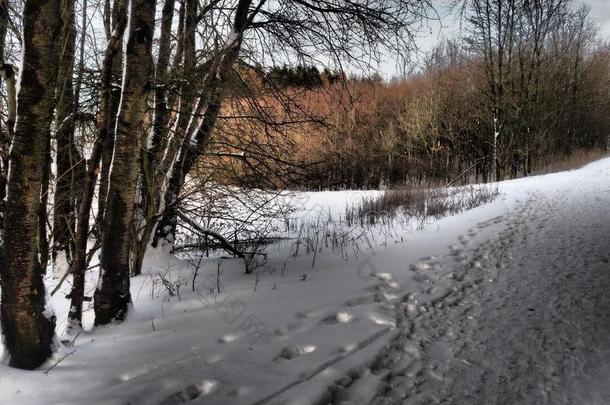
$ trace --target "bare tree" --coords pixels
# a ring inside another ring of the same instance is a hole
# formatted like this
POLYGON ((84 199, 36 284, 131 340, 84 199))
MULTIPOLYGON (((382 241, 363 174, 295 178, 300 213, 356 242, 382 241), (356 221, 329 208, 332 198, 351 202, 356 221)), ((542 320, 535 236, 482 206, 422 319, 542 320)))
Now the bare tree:
MULTIPOLYGON (((202 10, 210 14, 210 20, 219 21, 213 17, 225 18, 226 9, 233 18, 225 38, 213 40, 221 43, 201 65, 206 71, 201 85, 200 96, 190 114, 194 118, 184 133, 178 133, 173 136, 182 141, 179 148, 175 147, 176 143, 170 142, 164 155, 169 163, 170 175, 166 185, 160 188, 164 191, 157 215, 153 219, 160 218, 152 242, 152 246, 173 241, 177 220, 176 211, 180 193, 187 175, 201 156, 205 155, 212 141, 221 109, 227 93, 227 85, 234 72, 236 63, 247 66, 247 60, 252 62, 269 57, 273 58, 320 60, 320 55, 324 54, 337 64, 344 62, 363 67, 380 56, 381 48, 392 49, 400 56, 412 49, 413 33, 411 29, 412 23, 426 16, 430 5, 428 1, 413 0, 368 2, 364 4, 338 0, 330 2, 297 0, 269 4, 263 0, 258 2, 240 1, 232 6, 220 2, 218 12, 212 8, 202 10)), ((226 32, 228 28, 215 26, 210 28, 210 32, 226 32)), ((160 163, 161 173, 166 173, 168 165, 160 163)))
POLYGON ((1 317, 6 346, 10 355, 10 366, 29 369, 37 367, 49 357, 53 340, 55 322, 54 317, 45 312, 45 297, 41 266, 38 255, 37 236, 42 182, 44 174, 39 168, 44 167, 49 145, 50 127, 53 116, 54 94, 59 58, 58 46, 62 24, 59 0, 40 1, 28 0, 25 4, 23 16, 23 57, 18 98, 17 119, 9 157, 10 165, 8 177, 5 227, 13 231, 4 235, 5 244, 4 261, 2 268, 2 286, 1 317))
POLYGON ((68 316, 67 335, 75 335, 82 329, 82 312, 85 284, 85 272, 93 250, 87 253, 87 243, 89 239, 90 214, 93 201, 98 172, 106 138, 113 136, 114 131, 110 127, 112 121, 113 105, 112 87, 113 71, 120 54, 123 37, 127 26, 127 1, 123 0, 116 5, 114 12, 114 26, 105 51, 102 69, 101 82, 100 107, 98 115, 97 130, 92 151, 88 160, 78 211, 75 235, 75 255, 70 269, 73 274, 73 281, 70 296, 70 310, 68 316))
POLYGON ((536 114, 536 107, 543 50, 549 33, 560 26, 565 19, 568 4, 567 0, 474 0, 466 3, 469 11, 468 18, 469 30, 467 40, 471 50, 484 60, 484 72, 487 82, 485 92, 488 102, 492 133, 490 143, 493 178, 502 179, 505 174, 504 170, 515 170, 517 162, 515 152, 523 143, 526 155, 530 149, 527 132, 533 132, 533 128, 523 125, 529 119, 536 114))
MULTIPOLYGON (((78 89, 74 90, 73 76, 76 48, 76 28, 74 0, 69 0, 62 3, 62 13, 63 25, 60 43, 60 63, 58 76, 56 126, 56 160, 57 176, 55 187, 53 209, 53 239, 52 252, 53 260, 57 260, 57 255, 62 252, 66 261, 71 264, 73 258, 77 193, 80 191, 80 181, 83 162, 75 142, 75 117, 78 111, 79 80, 76 85, 78 89)), ((82 72, 85 30, 83 25, 80 43, 79 72, 82 72)), ((87 6, 85 1, 83 5, 83 22, 85 22, 87 6)))
POLYGON ((124 66, 124 79, 121 100, 117 121, 112 168, 109 179, 107 203, 102 234, 102 245, 100 266, 101 278, 95 293, 95 321, 98 326, 125 318, 131 299, 129 290, 131 233, 139 168, 137 158, 145 140, 147 99, 150 89, 153 68, 151 52, 154 29, 155 3, 144 0, 131 0, 129 14, 130 23, 129 38, 126 46, 124 66))

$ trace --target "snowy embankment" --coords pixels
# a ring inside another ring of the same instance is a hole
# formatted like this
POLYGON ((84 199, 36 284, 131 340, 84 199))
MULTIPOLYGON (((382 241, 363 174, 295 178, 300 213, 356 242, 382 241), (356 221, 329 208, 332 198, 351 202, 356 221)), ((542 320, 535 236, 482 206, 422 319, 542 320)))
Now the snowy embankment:
MULTIPOLYGON (((126 323, 88 331, 78 336, 70 347, 59 350, 48 365, 34 372, 17 371, 0 364, 0 403, 41 404, 63 403, 138 404, 173 404, 189 402, 210 404, 315 403, 399 403, 407 397, 424 404, 444 399, 450 403, 492 403, 503 395, 519 403, 562 403, 561 378, 567 372, 583 377, 576 368, 587 361, 582 353, 587 324, 578 323, 579 316, 565 316, 571 306, 556 301, 561 298, 595 305, 582 295, 544 296, 543 290, 566 286, 564 267, 574 270, 593 268, 610 274, 607 255, 610 242, 610 159, 604 159, 578 170, 499 183, 500 196, 496 201, 455 216, 428 223, 421 229, 396 224, 380 226, 351 242, 334 245, 316 241, 313 250, 303 243, 297 256, 294 241, 285 241, 268 247, 268 264, 256 274, 244 275, 241 261, 210 257, 203 260, 192 292, 193 266, 186 261, 166 255, 146 269, 147 274, 131 279, 134 309, 126 323), (522 338, 523 360, 502 350, 522 338), (521 275, 522 269, 537 270, 552 262, 541 283, 534 272, 521 275), (540 333, 524 339, 533 328, 527 317, 539 316, 540 333), (573 358, 562 352, 561 339, 571 341, 573 358), (508 395, 507 381, 516 381, 517 396, 508 395), (568 357, 573 368, 553 369, 568 357), (550 242, 527 251, 540 237, 550 242), (552 327, 571 329, 567 335, 553 333, 552 327), (552 317, 540 309, 553 308, 552 317), (560 326, 561 318, 574 324, 560 326), (520 281, 530 288, 520 291, 520 281), (68 353, 56 367, 46 371, 68 353), (605 240, 599 229, 607 229, 605 240)), ((306 193, 300 219, 322 217, 319 213, 339 211, 368 195, 362 192, 306 193)), ((52 300, 61 334, 67 309, 67 284, 52 300)), ((599 360, 595 375, 603 377, 609 363, 599 360)), ((94 273, 90 275, 88 296, 92 294, 94 273)), ((584 287, 592 280, 573 277, 584 287)), ((590 379, 589 392, 600 386, 590 379)), ((607 354, 602 347, 595 347, 599 356, 607 354)), ((84 314, 90 326, 92 310, 84 314)), ((596 309, 601 317, 608 307, 596 309)))

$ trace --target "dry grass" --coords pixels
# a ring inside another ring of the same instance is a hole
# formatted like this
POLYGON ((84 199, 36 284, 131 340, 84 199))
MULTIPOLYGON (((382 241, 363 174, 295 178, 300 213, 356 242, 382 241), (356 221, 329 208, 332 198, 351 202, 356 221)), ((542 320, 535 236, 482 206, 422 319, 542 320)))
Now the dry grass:
POLYGON ((378 197, 364 200, 360 205, 348 209, 346 217, 348 224, 370 225, 393 219, 399 215, 409 218, 417 218, 421 223, 431 218, 438 219, 450 215, 455 215, 483 204, 493 201, 499 194, 497 187, 491 186, 467 186, 456 188, 436 188, 432 189, 410 188, 389 190, 378 197))
POLYGON ((533 175, 538 175, 558 172, 577 169, 582 167, 587 164, 605 157, 610 157, 610 151, 606 151, 598 149, 588 151, 584 150, 575 151, 569 157, 563 156, 553 156, 547 159, 547 163, 543 165, 538 169, 534 170, 533 175))
POLYGON ((346 261, 350 257, 357 257, 363 252, 369 251, 377 246, 387 246, 391 243, 404 243, 400 225, 406 223, 421 228, 430 220, 460 213, 491 201, 499 195, 497 186, 480 185, 450 188, 410 188, 390 190, 376 197, 363 200, 359 205, 346 207, 345 216, 333 217, 330 212, 326 215, 322 214, 313 222, 299 223, 286 222, 287 232, 298 232, 291 244, 291 256, 312 255, 312 269, 316 266, 317 253, 327 250, 338 252, 346 261))

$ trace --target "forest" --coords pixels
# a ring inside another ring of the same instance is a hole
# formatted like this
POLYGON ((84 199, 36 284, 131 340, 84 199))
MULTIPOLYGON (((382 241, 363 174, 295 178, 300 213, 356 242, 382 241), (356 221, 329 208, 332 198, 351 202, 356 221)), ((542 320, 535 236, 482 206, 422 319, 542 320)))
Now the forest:
MULTIPOLYGON (((553 164, 589 154, 606 154, 610 145, 610 45, 587 8, 569 0, 469 0, 450 2, 462 20, 462 34, 442 40, 416 63, 418 27, 439 17, 436 2, 425 0, 23 0, 0 0, 1 119, 0 128, 0 317, 8 364, 18 369, 35 369, 45 363, 61 345, 82 333, 84 306, 92 302, 96 327, 118 328, 134 307, 129 280, 142 273, 143 263, 161 252, 169 254, 176 245, 178 228, 187 225, 214 241, 216 247, 240 256, 236 235, 200 225, 201 212, 230 221, 237 217, 230 204, 218 209, 218 200, 256 193, 278 194, 286 190, 346 190, 423 187, 490 182, 533 175, 553 164), (57 340, 56 319, 49 306, 49 277, 71 285, 65 336, 57 340), (374 68, 390 54, 403 67, 394 78, 384 78, 374 68), (94 269, 100 275, 93 295, 85 291, 85 277, 94 269)), ((244 203, 258 207, 258 199, 244 203)))

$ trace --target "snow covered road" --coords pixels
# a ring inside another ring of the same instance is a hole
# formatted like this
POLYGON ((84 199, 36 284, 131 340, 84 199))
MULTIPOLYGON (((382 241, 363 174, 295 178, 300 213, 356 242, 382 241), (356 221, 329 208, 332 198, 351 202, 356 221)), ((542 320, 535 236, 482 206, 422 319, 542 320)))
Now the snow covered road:
MULTIPOLYGON (((383 374, 383 384, 366 400, 378 404, 562 404, 601 405, 610 404, 610 187, 607 168, 595 163, 589 169, 550 178, 548 183, 532 180, 534 187, 526 189, 527 198, 516 203, 509 214, 482 223, 470 230, 461 240, 465 246, 430 264, 436 276, 427 278, 419 290, 411 293, 411 300, 426 301, 427 312, 405 318, 399 337, 378 357, 376 374, 383 374), (476 234, 491 225, 505 228, 488 240, 476 241, 476 234), (442 290, 442 299, 431 302, 430 296, 442 290)), ((513 183, 523 190, 523 180, 513 183)), ((341 395, 349 400, 349 388, 341 395)), ((505 187, 510 191, 513 186, 509 182, 505 187)))

